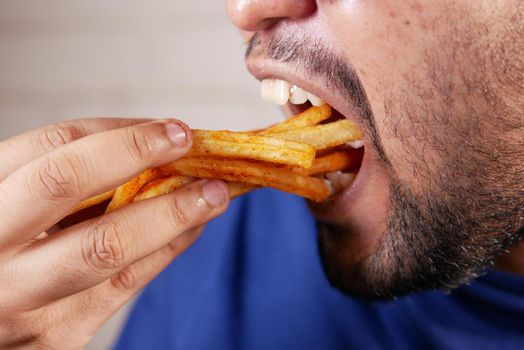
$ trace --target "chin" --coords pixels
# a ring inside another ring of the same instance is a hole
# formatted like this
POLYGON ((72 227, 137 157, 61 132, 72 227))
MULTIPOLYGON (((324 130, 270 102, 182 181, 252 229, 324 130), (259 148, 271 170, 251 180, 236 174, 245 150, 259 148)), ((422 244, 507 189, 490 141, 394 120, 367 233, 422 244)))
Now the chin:
POLYGON ((357 258, 353 255, 347 254, 357 233, 353 233, 345 228, 318 222, 318 247, 325 275, 332 286, 348 296, 368 301, 380 301, 389 300, 415 292, 436 287, 435 281, 428 283, 422 279, 418 279, 413 266, 407 267, 408 261, 404 263, 398 259, 398 254, 389 254, 384 246, 387 242, 387 238, 371 251, 368 255, 357 258))
MULTIPOLYGON (((370 301, 387 300, 406 293, 406 291, 400 289, 395 285, 394 281, 386 277, 383 271, 392 269, 389 267, 384 267, 377 269, 378 265, 371 266, 370 256, 375 252, 369 252, 364 256, 360 255, 348 254, 348 250, 352 250, 352 241, 358 239, 359 233, 351 232, 344 228, 319 222, 318 225, 318 247, 325 275, 332 286, 348 296, 370 301)), ((385 260, 381 264, 388 264, 385 260)))
POLYGON ((385 216, 374 216, 376 226, 361 226, 353 224, 350 216, 345 222, 336 224, 318 220, 318 248, 325 273, 332 286, 350 296, 366 300, 387 300, 426 290, 438 290, 449 291, 467 283, 484 273, 486 268, 514 241, 510 238, 500 239, 484 239, 482 235, 469 226, 464 226, 447 219, 445 226, 438 220, 434 220, 435 214, 439 217, 452 217, 450 210, 445 204, 435 204, 428 216, 415 205, 420 201, 402 186, 393 184, 390 192, 391 196, 389 208, 385 216))

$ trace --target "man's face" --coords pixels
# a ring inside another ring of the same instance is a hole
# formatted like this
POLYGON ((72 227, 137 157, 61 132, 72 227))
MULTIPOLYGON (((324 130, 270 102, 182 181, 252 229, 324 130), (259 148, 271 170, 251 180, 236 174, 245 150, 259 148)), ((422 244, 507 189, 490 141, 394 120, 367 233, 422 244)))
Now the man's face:
POLYGON ((344 192, 328 202, 310 206, 319 221, 319 247, 326 272, 333 285, 348 293, 366 298, 386 298, 428 288, 453 288, 475 277, 524 233, 524 3, 520 0, 494 1, 467 1, 291 0, 287 1, 231 0, 228 4, 228 11, 234 23, 243 29, 257 34, 251 39, 246 60, 248 68, 258 79, 275 78, 289 81, 320 97, 360 127, 364 135, 365 149, 364 159, 356 179, 344 192))

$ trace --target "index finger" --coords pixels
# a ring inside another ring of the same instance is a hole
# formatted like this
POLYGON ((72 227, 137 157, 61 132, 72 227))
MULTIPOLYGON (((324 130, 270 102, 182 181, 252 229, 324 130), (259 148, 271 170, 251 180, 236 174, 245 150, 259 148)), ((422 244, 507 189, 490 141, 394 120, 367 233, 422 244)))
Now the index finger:
POLYGON ((0 184, 0 223, 0 248, 2 244, 23 243, 50 227, 68 214, 84 199, 111 189, 125 182, 147 168, 155 167, 183 156, 191 146, 191 133, 186 125, 178 121, 163 120, 91 135, 59 148, 17 170, 0 184))
POLYGON ((105 131, 112 130, 151 121, 150 119, 133 119, 111 118, 98 118, 94 119, 88 119, 78 120, 56 123, 16 135, 0 142, 0 157, 2 160, 2 166, 0 169, 0 182, 13 172, 28 163, 57 148, 89 135, 105 131))

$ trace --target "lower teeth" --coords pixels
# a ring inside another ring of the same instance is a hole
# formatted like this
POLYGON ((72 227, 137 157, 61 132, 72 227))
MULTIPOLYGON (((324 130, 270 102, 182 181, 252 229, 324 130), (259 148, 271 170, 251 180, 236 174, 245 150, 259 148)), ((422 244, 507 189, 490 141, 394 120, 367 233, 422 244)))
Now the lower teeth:
POLYGON ((348 145, 354 149, 358 149, 363 147, 364 145, 364 141, 362 140, 356 140, 358 141, 349 142, 348 145))
POLYGON ((336 171, 325 174, 325 176, 330 185, 334 194, 340 192, 352 184, 356 176, 356 173, 344 173, 341 171, 336 171))

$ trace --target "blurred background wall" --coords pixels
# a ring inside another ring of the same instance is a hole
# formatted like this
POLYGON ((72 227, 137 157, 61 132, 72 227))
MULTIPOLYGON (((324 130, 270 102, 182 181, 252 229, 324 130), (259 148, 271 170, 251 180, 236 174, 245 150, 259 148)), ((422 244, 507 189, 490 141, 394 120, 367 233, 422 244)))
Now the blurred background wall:
POLYGON ((246 71, 243 65, 244 43, 227 19, 224 8, 224 1, 158 0, 154 1, 116 0, 0 0, 0 99, 1 137, 54 121, 89 116, 177 116, 197 127, 215 128, 224 127, 241 129, 265 124, 263 117, 275 114, 258 97, 258 83, 246 71))
MULTIPOLYGON (((215 128, 242 129, 257 128, 277 120, 279 112, 258 98, 259 84, 246 71, 243 64, 244 45, 238 33, 227 20, 223 1, 161 0, 152 1, 116 0, 0 0, 0 139, 25 130, 61 120, 97 116, 153 117, 175 116, 198 128, 215 128)), ((101 330, 87 349, 108 349, 113 341, 126 314, 125 309, 101 330)))

